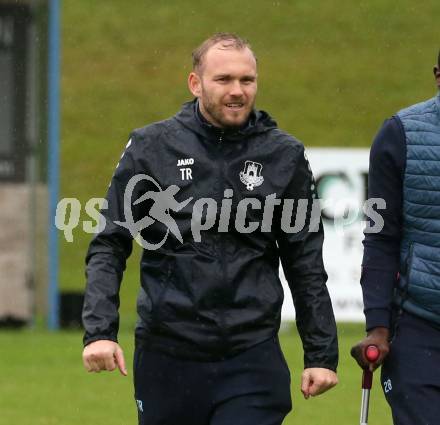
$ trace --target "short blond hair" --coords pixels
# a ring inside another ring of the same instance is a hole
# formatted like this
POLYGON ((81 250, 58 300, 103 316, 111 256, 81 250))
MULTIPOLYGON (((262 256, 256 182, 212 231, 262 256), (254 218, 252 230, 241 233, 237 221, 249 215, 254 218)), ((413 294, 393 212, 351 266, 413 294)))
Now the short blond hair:
POLYGON ((200 71, 203 65, 203 60, 207 52, 210 48, 216 44, 221 43, 222 47, 226 48, 230 48, 240 50, 247 48, 251 51, 256 61, 257 59, 251 47, 250 43, 245 39, 233 33, 221 32, 214 34, 206 40, 192 52, 193 71, 200 71))

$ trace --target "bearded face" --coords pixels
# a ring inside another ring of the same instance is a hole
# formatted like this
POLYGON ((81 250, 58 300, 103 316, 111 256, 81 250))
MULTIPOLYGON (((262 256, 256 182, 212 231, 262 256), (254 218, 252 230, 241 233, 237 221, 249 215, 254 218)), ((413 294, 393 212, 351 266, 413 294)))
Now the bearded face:
POLYGON ((221 128, 234 128, 242 126, 247 120, 254 106, 257 90, 257 82, 256 61, 251 51, 247 48, 241 49, 225 48, 220 45, 212 46, 207 52, 199 72, 190 74, 189 83, 192 93, 199 98, 200 109, 205 118, 214 125, 221 128))

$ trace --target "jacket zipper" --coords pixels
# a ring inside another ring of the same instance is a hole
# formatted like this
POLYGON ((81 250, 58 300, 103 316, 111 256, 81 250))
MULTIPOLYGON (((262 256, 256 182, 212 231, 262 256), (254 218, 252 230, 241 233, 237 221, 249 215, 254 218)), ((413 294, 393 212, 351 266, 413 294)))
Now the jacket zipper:
MULTIPOLYGON (((225 133, 221 132, 218 139, 218 148, 220 160, 220 188, 219 202, 218 204, 220 209, 221 202, 224 192, 225 188, 224 167, 224 158, 222 146, 223 146, 223 139, 225 133)), ((218 238, 221 269, 222 269, 222 275, 221 277, 222 281, 222 285, 225 285, 227 280, 227 269, 226 271, 227 264, 225 258, 224 244, 222 237, 220 233, 218 233, 218 238)), ((226 352, 228 347, 228 341, 223 306, 219 313, 220 334, 223 346, 226 352)))

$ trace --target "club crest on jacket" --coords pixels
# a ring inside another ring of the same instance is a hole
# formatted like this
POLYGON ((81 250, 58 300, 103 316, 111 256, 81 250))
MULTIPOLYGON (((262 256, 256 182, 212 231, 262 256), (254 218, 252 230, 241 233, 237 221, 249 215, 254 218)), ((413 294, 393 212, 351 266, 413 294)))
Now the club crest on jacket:
POLYGON ((243 184, 245 184, 247 189, 251 191, 256 187, 260 186, 263 182, 264 178, 261 174, 262 168, 263 168, 262 164, 253 161, 247 160, 245 163, 243 171, 240 172, 240 179, 243 184))

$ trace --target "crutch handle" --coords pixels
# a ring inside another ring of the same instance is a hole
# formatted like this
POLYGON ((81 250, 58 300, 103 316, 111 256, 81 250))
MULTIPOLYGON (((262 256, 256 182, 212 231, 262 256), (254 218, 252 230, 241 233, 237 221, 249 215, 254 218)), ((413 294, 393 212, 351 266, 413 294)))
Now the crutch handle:
MULTIPOLYGON (((365 356, 370 363, 372 363, 376 361, 379 357, 380 353, 378 347, 375 345, 369 345, 365 350, 365 356)), ((368 389, 368 390, 372 388, 373 377, 373 373, 368 369, 364 369, 362 379, 362 389, 368 389)))
POLYGON ((369 362, 373 363, 374 362, 379 358, 380 353, 378 347, 375 345, 370 345, 366 348, 365 352, 365 356, 369 362))

